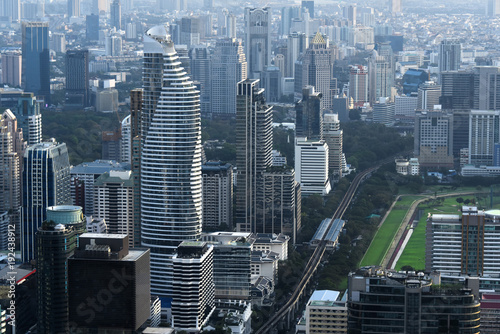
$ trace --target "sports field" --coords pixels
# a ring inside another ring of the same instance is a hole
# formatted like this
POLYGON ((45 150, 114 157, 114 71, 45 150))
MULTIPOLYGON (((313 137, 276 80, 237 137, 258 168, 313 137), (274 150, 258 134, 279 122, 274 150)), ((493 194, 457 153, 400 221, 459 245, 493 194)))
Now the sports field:
POLYGON ((423 198, 423 196, 402 196, 400 200, 396 203, 380 228, 375 235, 373 240, 360 263, 360 266, 376 265, 380 265, 385 255, 407 212, 413 201, 423 198))
MULTIPOLYGON (((425 270, 425 243, 427 220, 428 213, 459 214, 461 204, 456 201, 457 198, 467 199, 471 200, 474 199, 475 203, 479 203, 478 207, 487 207, 487 200, 488 202, 487 194, 479 194, 475 196, 468 195, 445 198, 442 204, 437 205, 432 203, 426 204, 422 204, 418 207, 425 210, 425 212, 420 219, 409 241, 395 267, 396 270, 400 270, 404 266, 410 266, 417 270, 425 270)), ((494 202, 498 202, 498 197, 494 197, 494 202)))

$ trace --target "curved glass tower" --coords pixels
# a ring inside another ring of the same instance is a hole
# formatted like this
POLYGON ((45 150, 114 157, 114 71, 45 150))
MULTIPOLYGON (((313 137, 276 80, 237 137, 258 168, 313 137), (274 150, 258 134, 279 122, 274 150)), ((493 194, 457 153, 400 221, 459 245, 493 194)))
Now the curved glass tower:
POLYGON ((185 240, 194 240, 200 238, 202 225, 202 185, 201 162, 201 122, 199 93, 182 67, 173 44, 162 25, 150 29, 144 34, 143 98, 141 173, 141 235, 142 245, 151 249, 151 293, 163 297, 171 297, 172 285, 172 258, 179 244, 185 240))

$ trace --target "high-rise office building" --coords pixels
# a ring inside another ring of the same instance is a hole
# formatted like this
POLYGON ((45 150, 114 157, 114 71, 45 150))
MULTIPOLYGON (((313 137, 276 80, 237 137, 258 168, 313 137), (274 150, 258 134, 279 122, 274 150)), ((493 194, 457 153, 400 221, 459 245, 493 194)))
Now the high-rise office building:
POLYGON ((68 309, 69 305, 68 286, 68 258, 73 254, 77 244, 77 237, 86 230, 81 206, 52 206, 47 208, 46 219, 36 232, 36 261, 38 310, 37 315, 38 321, 37 332, 44 333, 69 333, 69 316, 68 309))
POLYGON ((401 13, 402 11, 402 0, 388 0, 389 2, 389 10, 392 14, 401 13))
POLYGON ((249 237, 251 233, 219 232, 216 232, 202 235, 202 240, 212 244, 214 248, 214 263, 213 276, 215 287, 215 298, 229 300, 249 300, 251 297, 251 261, 252 243, 249 237))
POLYGON ((283 167, 273 167, 267 170, 264 174, 264 197, 265 199, 263 211, 263 216, 261 226, 257 226, 258 233, 266 233, 285 234, 291 237, 292 240, 296 241, 296 233, 300 225, 301 217, 300 205, 296 203, 302 199, 296 197, 296 189, 297 185, 295 179, 295 172, 292 168, 285 166, 283 167))
POLYGON ((121 16, 121 4, 120 0, 115 0, 111 3, 110 12, 110 26, 116 28, 116 30, 120 30, 122 29, 121 16))
POLYGON ((453 115, 439 110, 433 110, 433 111, 417 113, 415 117, 414 144, 414 155, 419 159, 420 167, 447 168, 453 168, 453 115))
POLYGON ((381 97, 386 97, 391 98, 391 91, 394 84, 394 72, 392 51, 390 47, 385 49, 379 48, 378 52, 375 50, 370 58, 368 69, 369 67, 369 98, 372 105, 381 97), (387 51, 385 55, 381 51, 387 51))
POLYGON ((31 93, 24 93, 19 97, 17 101, 17 105, 13 112, 16 117, 18 121, 18 126, 22 129, 24 137, 28 145, 31 145, 40 143, 42 139, 42 122, 41 118, 40 105, 37 101, 35 96, 31 93))
POLYGON ((237 158, 236 163, 238 170, 237 178, 236 217, 237 230, 244 232, 256 232, 262 216, 258 212, 262 210, 263 196, 263 175, 267 167, 271 166, 272 160, 272 108, 265 103, 263 88, 259 88, 259 80, 248 79, 238 83, 236 122, 236 134, 237 158))
POLYGON ((211 89, 212 79, 210 76, 210 54, 208 48, 204 45, 193 46, 188 52, 190 63, 190 72, 192 80, 199 83, 200 91, 200 105, 202 114, 206 114, 210 113, 211 100, 211 89))
POLYGON ((179 331, 200 331, 215 310, 215 288, 213 278, 213 246, 205 242, 197 241, 184 241, 178 246, 177 253, 173 258, 173 289, 172 312, 172 327, 179 331))
POLYGON ((429 75, 428 71, 420 69, 412 69, 410 68, 404 73, 403 78, 403 94, 408 95, 412 93, 417 93, 419 86, 423 85, 424 83, 429 81, 429 75))
POLYGON ((237 83, 247 78, 247 63, 241 42, 235 39, 221 39, 216 42, 214 53, 211 57, 211 63, 210 72, 211 84, 210 101, 211 105, 210 110, 213 114, 236 114, 236 107, 237 83))
POLYGON ((67 11, 68 19, 72 17, 79 17, 80 15, 80 0, 68 0, 67 3, 67 11))
POLYGON ((179 31, 179 39, 178 44, 188 45, 187 46, 189 49, 191 46, 200 44, 200 41, 204 32, 202 25, 201 17, 183 17, 179 23, 180 28, 179 31))
POLYGON ((220 229, 222 224, 231 229, 233 221, 233 173, 231 164, 223 164, 219 162, 208 162, 202 166, 203 202, 203 228, 214 229, 220 229))
POLYGON ((350 26, 351 26, 355 27, 357 24, 357 8, 356 4, 352 4, 354 5, 346 5, 343 9, 343 17, 348 20, 349 27, 350 26))
POLYGON ((318 31, 304 53, 295 64, 295 92, 297 96, 301 97, 304 86, 309 85, 314 86, 315 91, 322 93, 321 104, 321 110, 331 110, 333 96, 336 95, 336 79, 332 77, 333 56, 332 49, 328 47, 327 43, 321 34, 318 31))
POLYGON ((86 39, 89 40, 95 41, 99 40, 99 15, 97 14, 86 15, 86 39))
POLYGON ((474 75, 474 84, 473 107, 474 109, 483 110, 496 110, 500 109, 500 67, 494 66, 478 66, 473 69, 474 75))
POLYGON ((121 125, 121 136, 122 134, 121 142, 120 155, 121 153, 120 161, 122 162, 131 164, 131 157, 132 151, 131 144, 132 146, 131 129, 131 116, 129 115, 122 120, 121 125))
POLYGON ((66 106, 72 106, 81 108, 90 106, 89 67, 89 57, 88 50, 68 50, 66 53, 66 106))
POLYGON ((48 22, 22 22, 22 83, 24 91, 34 93, 36 96, 45 100, 45 104, 50 105, 50 66, 49 62, 50 58, 49 53, 49 26, 48 22))
POLYGON ((349 83, 349 98, 354 105, 355 106, 363 106, 363 104, 369 102, 369 88, 368 71, 366 66, 359 65, 350 66, 349 83))
POLYGON ((500 0, 486 0, 486 15, 492 17, 499 15, 500 15, 500 0))
POLYGON ((390 126, 394 125, 395 117, 395 102, 390 102, 389 98, 381 97, 373 105, 373 123, 380 123, 386 126, 390 126))
POLYGON ((44 142, 42 143, 30 146, 25 151, 23 164, 22 185, 23 189, 22 194, 21 252, 22 262, 27 262, 34 258, 35 254, 35 234, 38 229, 46 219, 46 208, 50 206, 67 204, 71 202, 70 191, 70 169, 69 158, 66 143, 44 142))
POLYGON ((362 269, 356 273, 350 273, 348 280, 348 323, 349 333, 417 333, 478 333, 480 324, 480 304, 478 299, 467 285, 467 280, 461 285, 450 285, 448 289, 436 287, 441 284, 441 278, 439 274, 434 272, 428 276, 422 273, 409 272, 404 274, 391 271, 385 271, 378 268, 362 269))
POLYGON ((278 102, 282 95, 282 74, 279 67, 271 65, 272 66, 266 66, 262 72, 260 72, 260 82, 262 86, 265 90, 264 92, 265 98, 267 102, 278 102))
POLYGON ((245 8, 245 52, 248 63, 248 78, 257 79, 260 77, 259 72, 263 71, 265 66, 271 65, 271 21, 272 23, 271 10, 268 6, 264 8, 245 8))
POLYGON ((309 40, 308 36, 304 33, 293 32, 288 35, 287 42, 286 66, 286 70, 283 76, 290 77, 295 77, 295 63, 299 58, 300 55, 307 49, 309 44, 309 40))
MULTIPOLYGON (((111 170, 118 171, 124 171, 126 166, 115 161, 105 160, 97 160, 92 162, 85 162, 72 167, 70 173, 72 178, 77 178, 83 183, 84 195, 82 199, 84 205, 82 205, 84 214, 89 215, 93 215, 94 211, 94 184, 98 177, 107 172, 109 173, 111 170)), ((75 184, 71 184, 72 189, 75 184)), ((75 193, 73 189, 71 193, 75 193)))
POLYGON ((342 164, 343 142, 343 131, 340 127, 340 123, 339 119, 338 114, 332 113, 328 113, 323 115, 323 138, 328 145, 329 149, 329 173, 339 178, 342 177, 342 164))
POLYGON ((323 96, 321 92, 315 91, 314 86, 305 86, 302 91, 302 99, 296 103, 296 136, 319 140, 323 138, 323 121, 321 105, 321 101, 323 96))
POLYGON ((496 254, 498 235, 498 228, 500 224, 500 217, 496 210, 483 211, 474 206, 463 206, 460 214, 433 214, 428 218, 426 230, 426 271, 438 271, 447 275, 456 275, 465 274, 473 276, 492 277, 497 277, 500 269, 500 262, 496 254))
POLYGON ((134 333, 150 318, 150 252, 146 249, 135 249, 129 250, 128 236, 124 234, 107 234, 85 233, 79 236, 78 247, 68 262, 69 280, 68 288, 69 294, 69 320, 78 330, 87 333, 105 329, 111 332, 134 333))
POLYGON ((10 22, 18 22, 21 18, 21 1, 19 0, 4 0, 0 5, 0 15, 8 18, 10 22))
POLYGON ((133 217, 134 213, 133 202, 133 177, 131 171, 116 171, 112 170, 98 177, 94 184, 94 210, 93 217, 99 219, 105 219, 109 233, 114 234, 124 234, 128 235, 129 245, 130 249, 134 247, 134 234, 133 217))
POLYGON ((291 6, 287 7, 282 7, 281 12, 281 17, 280 34, 283 36, 287 36, 292 32, 290 31, 292 20, 301 17, 301 8, 298 6, 291 6))
MULTIPOLYGON (((2 171, 0 174, 0 215, 3 215, 5 224, 3 226, 7 227, 7 223, 14 225, 16 230, 20 230, 19 222, 21 203, 21 160, 24 153, 24 149, 22 131, 18 131, 17 126, 17 120, 11 111, 7 109, 0 117, 0 170, 2 171)), ((7 250, 7 243, 2 243, 2 248, 7 250)), ((4 231, 5 236, 8 236, 7 231, 4 231)), ((3 237, 0 240, 6 241, 3 237)))
POLYGON ((141 164, 141 122, 143 93, 143 88, 139 89, 133 89, 130 93, 131 109, 130 113, 131 159, 131 169, 133 174, 134 190, 134 234, 135 247, 141 246, 141 172, 140 168, 141 164))
POLYGON ((459 41, 453 40, 443 40, 439 46, 439 53, 438 64, 439 72, 450 71, 455 71, 459 70, 461 62, 461 45, 459 41))
POLYGON ((301 188, 301 192, 305 195, 315 194, 326 195, 331 191, 331 186, 329 178, 329 148, 324 140, 308 140, 308 138, 302 137, 297 137, 295 143, 295 175, 296 181, 300 183, 301 188))
POLYGON ((480 165, 490 166, 494 166, 494 148, 500 135, 500 111, 489 111, 471 110, 469 118, 469 159, 468 163, 479 167, 480 165))
POLYGON ((433 110, 435 105, 440 105, 439 100, 441 96, 441 86, 432 81, 427 81, 418 87, 417 96, 417 105, 416 109, 421 110, 433 110))
POLYGON ((2 70, 2 83, 15 87, 21 87, 21 81, 22 57, 20 52, 13 51, 11 52, 6 52, 1 54, 2 70))
POLYGON ((179 244, 185 240, 195 240, 200 237, 202 225, 201 125, 199 93, 195 88, 182 67, 172 41, 168 37, 164 26, 156 26, 147 31, 144 36, 143 106, 142 113, 141 197, 141 241, 143 246, 151 248, 151 289, 153 294, 163 297, 171 297, 172 289, 172 258, 179 244))
POLYGON ((302 12, 308 11, 307 12, 309 13, 309 17, 312 19, 314 19, 315 15, 314 14, 314 1, 312 0, 302 0, 301 5, 302 12))
POLYGON ((440 73, 441 83, 441 96, 439 100, 444 110, 469 109, 473 108, 474 94, 474 73, 471 71, 449 71, 440 73))

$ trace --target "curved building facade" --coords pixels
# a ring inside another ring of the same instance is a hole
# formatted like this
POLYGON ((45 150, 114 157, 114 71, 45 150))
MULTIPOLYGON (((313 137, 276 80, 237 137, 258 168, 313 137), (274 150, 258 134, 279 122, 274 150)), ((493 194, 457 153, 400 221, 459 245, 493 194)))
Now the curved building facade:
POLYGON ((151 249, 151 293, 163 297, 172 297, 172 258, 179 244, 185 240, 196 240, 201 236, 202 224, 201 124, 199 93, 182 67, 174 47, 163 26, 156 26, 147 31, 144 36, 143 106, 141 170, 141 235, 142 245, 151 249))

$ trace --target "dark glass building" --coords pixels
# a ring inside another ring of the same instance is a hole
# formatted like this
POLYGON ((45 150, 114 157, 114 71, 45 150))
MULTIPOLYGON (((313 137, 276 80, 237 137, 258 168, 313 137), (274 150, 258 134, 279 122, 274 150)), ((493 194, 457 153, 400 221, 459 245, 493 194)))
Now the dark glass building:
POLYGON ((88 50, 68 50, 66 53, 66 106, 80 108, 87 107, 90 105, 89 86, 89 57, 88 50))
POLYGON ((129 243, 127 234, 107 234, 85 233, 79 237, 79 244, 73 256, 68 260, 69 282, 69 318, 73 328, 69 328, 79 333, 94 333, 98 330, 107 332, 118 331, 122 333, 133 333, 145 323, 150 316, 150 250, 138 249, 129 250, 129 243))
POLYGON ((34 93, 38 98, 44 98, 45 104, 50 105, 50 66, 49 61, 50 57, 49 52, 49 22, 22 22, 22 86, 25 91, 34 93))
POLYGON ((73 206, 54 206, 47 208, 47 219, 36 233, 36 245, 37 293, 38 301, 37 305, 38 333, 69 333, 68 299, 68 259, 74 252, 77 242, 77 236, 85 230, 85 222, 81 207, 73 206))
POLYGON ((321 103, 322 93, 315 91, 314 86, 305 86, 302 90, 302 98, 296 105, 296 137, 306 137, 312 140, 321 140, 323 133, 323 120, 321 110, 321 103))
POLYGON ((95 41, 99 40, 99 15, 93 14, 86 16, 86 39, 89 40, 95 41))
POLYGON ((407 95, 413 92, 418 92, 419 86, 429 80, 429 74, 425 70, 415 69, 408 69, 403 76, 403 93, 407 95))
POLYGON ((44 142, 39 144, 28 147, 25 152, 23 166, 22 183, 23 189, 22 194, 23 202, 21 224, 21 248, 22 262, 27 262, 34 258, 35 254, 35 234, 46 219, 46 209, 51 206, 67 204, 71 202, 70 186, 70 169, 69 158, 66 143, 44 142))
POLYGON ((404 333, 411 334, 428 333, 461 333, 474 334, 480 332, 480 303, 466 283, 462 285, 441 285, 439 272, 428 276, 423 273, 408 272, 400 273, 371 267, 363 268, 356 273, 350 273, 348 280, 348 325, 349 333, 404 333))

